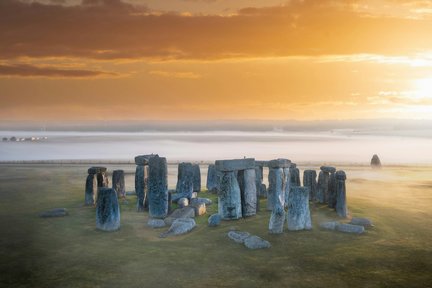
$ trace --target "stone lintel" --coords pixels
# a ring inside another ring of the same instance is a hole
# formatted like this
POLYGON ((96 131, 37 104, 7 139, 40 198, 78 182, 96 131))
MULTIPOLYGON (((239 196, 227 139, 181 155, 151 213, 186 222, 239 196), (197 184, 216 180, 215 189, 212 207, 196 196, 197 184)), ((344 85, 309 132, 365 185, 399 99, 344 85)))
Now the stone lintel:
POLYGON ((255 169, 255 159, 253 158, 246 158, 244 159, 221 160, 216 160, 215 165, 217 170, 224 172, 240 170, 253 169, 255 169))

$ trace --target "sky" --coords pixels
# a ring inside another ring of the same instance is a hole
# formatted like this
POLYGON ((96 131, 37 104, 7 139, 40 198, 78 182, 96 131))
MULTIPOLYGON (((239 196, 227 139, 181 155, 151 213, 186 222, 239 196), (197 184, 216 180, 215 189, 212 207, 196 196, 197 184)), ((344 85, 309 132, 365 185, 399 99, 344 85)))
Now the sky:
POLYGON ((432 1, 412 0, 293 0, 289 1, 269 0, 122 0, 0 0, 0 121, 40 121, 45 122, 117 120, 186 121, 245 120, 341 120, 364 119, 432 119, 432 1))

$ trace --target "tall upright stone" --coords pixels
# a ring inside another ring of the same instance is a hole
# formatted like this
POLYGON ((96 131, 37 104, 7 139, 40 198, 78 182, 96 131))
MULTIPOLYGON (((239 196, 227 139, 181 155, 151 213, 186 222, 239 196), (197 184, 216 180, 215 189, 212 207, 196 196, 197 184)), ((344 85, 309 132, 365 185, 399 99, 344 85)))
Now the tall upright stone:
POLYGON ((193 192, 200 192, 201 190, 201 175, 200 168, 199 164, 192 164, 193 174, 193 192))
POLYGON ((229 220, 238 219, 242 217, 241 197, 241 193, 237 178, 234 171, 225 171, 222 175, 220 185, 220 189, 218 192, 218 212, 222 217, 222 219, 229 220))
POLYGON ((117 195, 114 189, 110 188, 100 187, 98 197, 96 205, 96 228, 101 230, 108 231, 114 231, 120 229, 120 210, 117 195))
POLYGON ((346 218, 348 217, 348 212, 346 194, 346 186, 345 184, 346 176, 345 172, 340 170, 336 172, 335 176, 336 182, 336 195, 337 193, 336 210, 337 214, 341 217, 346 218))
POLYGON ((135 157, 135 164, 137 165, 136 169, 135 178, 135 189, 137 197, 137 212, 143 212, 148 206, 148 185, 149 165, 149 161, 152 157, 159 156, 156 154, 150 154, 146 155, 139 155, 135 157))
POLYGON ((285 221, 285 217, 286 213, 283 207, 279 205, 278 205, 272 210, 269 223, 269 233, 274 234, 279 234, 283 233, 283 229, 285 221))
POLYGON ((291 187, 297 186, 301 186, 300 177, 300 172, 295 163, 291 163, 290 170, 290 179, 291 187))
POLYGON ((89 206, 94 205, 97 197, 98 185, 97 179, 95 174, 89 174, 87 177, 86 181, 85 190, 85 205, 89 206))
POLYGON ((217 181, 218 183, 217 176, 217 172, 216 167, 214 164, 210 164, 208 167, 208 169, 206 187, 209 192, 213 193, 217 192, 217 188, 218 186, 217 181))
POLYGON ((253 169, 238 170, 237 177, 238 180, 241 196, 242 217, 246 217, 256 215, 257 209, 257 200, 256 183, 256 179, 255 168, 253 169))
POLYGON ((291 164, 290 160, 286 159, 275 159, 277 160, 272 160, 268 162, 269 171, 268 180, 269 181, 268 194, 267 210, 273 211, 272 210, 279 206, 285 207, 285 203, 286 199, 285 200, 286 188, 286 176, 283 170, 289 168, 291 164))
POLYGON ((178 168, 178 175, 177 179, 176 192, 179 198, 186 198, 190 200, 192 197, 192 193, 194 192, 193 187, 194 189, 194 169, 192 164, 187 162, 182 162, 184 163, 179 163, 178 168))
POLYGON ((329 208, 335 208, 336 206, 337 194, 336 189, 336 180, 335 175, 336 171, 332 172, 330 172, 329 179, 328 197, 327 202, 329 208))
POLYGON ((308 187, 310 192, 309 196, 309 200, 311 201, 315 201, 316 199, 317 181, 316 176, 317 178, 317 174, 315 170, 305 170, 303 176, 303 183, 304 187, 308 187))
POLYGON ((167 163, 166 158, 157 156, 149 158, 148 194, 149 206, 149 211, 150 217, 155 218, 165 218, 168 213, 168 180, 167 163))
POLYGON ((263 167, 268 165, 267 162, 268 161, 256 161, 255 173, 256 177, 256 182, 257 196, 258 200, 260 198, 266 198, 267 196, 267 189, 265 185, 266 184, 261 183, 263 182, 263 167))
POLYGON ((112 188, 116 191, 118 198, 125 198, 125 187, 124 170, 114 170, 112 176, 112 188))
POLYGON ((380 159, 377 154, 374 154, 371 160, 371 163, 370 164, 372 168, 378 168, 378 169, 382 167, 382 165, 380 159))
POLYGON ((334 167, 326 166, 321 166, 321 170, 319 174, 318 180, 317 193, 317 202, 322 203, 328 203, 329 193, 330 173, 335 173, 336 169, 334 167))
POLYGON ((286 208, 288 204, 289 195, 291 187, 292 187, 291 178, 291 168, 287 167, 285 168, 283 168, 284 180, 285 185, 284 186, 284 200, 285 198, 284 208, 286 208))
POLYGON ((287 222, 288 230, 296 231, 297 230, 308 230, 312 229, 311 219, 309 207, 309 187, 298 187, 292 187, 289 195, 288 204, 287 222))

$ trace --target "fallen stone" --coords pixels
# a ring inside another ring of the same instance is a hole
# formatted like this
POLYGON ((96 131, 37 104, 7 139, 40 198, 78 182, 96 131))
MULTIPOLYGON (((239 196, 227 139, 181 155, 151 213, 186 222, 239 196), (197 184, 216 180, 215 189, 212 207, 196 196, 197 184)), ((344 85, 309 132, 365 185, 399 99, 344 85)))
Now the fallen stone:
POLYGON ((88 174, 93 174, 104 173, 108 170, 107 169, 106 167, 94 166, 95 167, 90 167, 88 170, 88 174))
POLYGON ((256 249, 263 249, 270 248, 271 246, 271 244, 267 241, 259 237, 254 235, 254 236, 247 237, 244 241, 244 245, 249 249, 255 250, 256 249))
POLYGON ((167 225, 171 225, 172 223, 175 219, 186 218, 194 218, 195 216, 195 210, 193 207, 187 206, 187 207, 175 209, 169 216, 164 219, 164 220, 167 225))
POLYGON ((336 227, 336 230, 341 232, 350 233, 361 234, 365 232, 365 230, 363 226, 357 225, 347 224, 343 224, 339 223, 336 227))
POLYGON ((136 156, 134 160, 135 160, 135 164, 138 165, 144 166, 145 165, 149 165, 149 162, 150 158, 157 156, 159 155, 157 154, 149 154, 147 155, 140 155, 136 156))
POLYGON ((334 221, 329 221, 331 222, 324 222, 319 224, 320 228, 328 230, 336 230, 336 228, 339 223, 334 221))
POLYGON ((165 237, 180 235, 185 234, 189 232, 194 228, 196 227, 196 224, 194 219, 190 218, 178 218, 180 219, 175 219, 172 224, 168 231, 165 232, 160 235, 161 238, 167 238, 165 237))
POLYGON ((163 221, 165 220, 159 219, 149 219, 147 225, 148 226, 152 228, 162 228, 166 226, 165 222, 163 221))
POLYGON ((66 208, 53 208, 55 209, 48 210, 41 213, 40 214, 39 216, 43 218, 59 217, 63 217, 68 215, 68 212, 66 208))
POLYGON ((183 208, 189 205, 189 200, 186 198, 180 198, 177 202, 179 208, 183 208))
POLYGON ((195 216, 201 216, 205 214, 206 214, 206 205, 203 203, 194 203, 196 204, 192 204, 189 206, 195 209, 195 216))
POLYGON ((204 205, 208 206, 212 204, 212 200, 207 198, 203 198, 197 197, 199 198, 192 198, 190 202, 190 204, 194 204, 201 203, 206 204, 204 205))
POLYGON ((120 210, 117 196, 115 190, 111 188, 100 188, 99 191, 96 206, 96 228, 101 230, 108 231, 114 231, 120 229, 120 210))
POLYGON ((250 233, 246 232, 238 231, 229 231, 227 235, 228 235, 228 237, 237 243, 242 244, 244 243, 245 239, 251 236, 250 233))
POLYGON ((289 168, 291 165, 291 161, 289 159, 285 159, 279 158, 267 162, 268 169, 269 168, 289 168))
POLYGON ((372 227, 374 226, 371 220, 367 218, 359 218, 355 217, 353 218, 352 218, 349 224, 355 225, 359 225, 365 227, 372 227))
POLYGON ((255 159, 253 158, 245 158, 247 159, 243 159, 223 160, 217 160, 215 163, 216 169, 224 172, 241 170, 250 169, 254 169, 255 165, 255 159))
POLYGON ((218 214, 212 214, 208 219, 208 226, 211 227, 215 227, 220 225, 222 217, 218 214))

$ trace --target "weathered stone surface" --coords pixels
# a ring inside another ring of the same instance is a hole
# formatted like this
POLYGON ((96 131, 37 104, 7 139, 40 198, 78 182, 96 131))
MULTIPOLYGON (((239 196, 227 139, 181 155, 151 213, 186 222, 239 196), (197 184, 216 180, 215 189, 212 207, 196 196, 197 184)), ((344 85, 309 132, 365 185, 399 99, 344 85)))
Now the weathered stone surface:
POLYGON ((88 170, 88 174, 93 174, 104 173, 108 170, 107 169, 106 167, 97 166, 93 166, 95 167, 90 167, 88 170))
POLYGON ((242 244, 244 243, 245 239, 251 236, 250 233, 246 232, 238 231, 229 231, 228 233, 228 237, 237 243, 242 244))
POLYGON ((237 179, 236 174, 233 170, 229 172, 224 172, 220 184, 220 189, 218 192, 218 212, 222 217, 222 219, 230 220, 233 219, 238 219, 242 217, 241 196, 240 188, 237 179))
POLYGON ((337 196, 337 186, 336 182, 335 173, 330 173, 329 178, 329 185, 327 195, 327 203, 329 208, 336 208, 337 196))
POLYGON ((217 192, 218 185, 217 174, 217 170, 215 165, 214 164, 210 164, 208 167, 208 169, 206 187, 209 192, 213 193, 217 192))
POLYGON ((134 160, 136 165, 142 165, 140 166, 148 165, 149 163, 149 159, 153 157, 158 156, 158 154, 149 154, 147 155, 140 155, 136 156, 134 160))
POLYGON ((120 229, 120 210, 117 195, 114 189, 110 188, 103 188, 105 187, 99 189, 99 191, 96 206, 96 228, 101 230, 108 231, 112 231, 120 229))
POLYGON ((108 187, 109 183, 108 177, 106 176, 106 172, 102 172, 95 174, 97 179, 97 183, 98 187, 108 187))
POLYGON ((194 218, 195 216, 195 210, 193 207, 187 206, 187 207, 175 209, 169 216, 164 219, 164 220, 167 225, 171 225, 172 223, 175 219, 184 218, 194 218))
POLYGON ((124 198, 126 196, 125 193, 125 187, 124 170, 114 170, 112 176, 112 188, 117 192, 117 196, 120 198, 124 198))
POLYGON ((320 170, 327 173, 334 173, 336 172, 336 168, 331 166, 322 166, 321 165, 320 170))
POLYGON ((363 218, 353 217, 350 222, 349 224, 355 225, 359 225, 365 227, 372 227, 374 226, 372 221, 371 220, 367 218, 363 218))
POLYGON ((199 164, 192 164, 193 178, 193 192, 200 192, 201 190, 201 175, 200 168, 199 164))
POLYGON ((288 204, 289 194, 290 190, 292 186, 291 179, 291 168, 283 168, 284 180, 284 200, 285 198, 284 208, 286 208, 288 204))
POLYGON ((328 173, 321 171, 320 171, 318 179, 317 189, 316 196, 316 201, 319 203, 326 203, 326 197, 328 190, 329 177, 329 173, 328 173))
POLYGON ((340 223, 336 226, 336 230, 341 232, 350 233, 361 234, 365 232, 365 231, 364 227, 359 225, 345 224, 340 223))
POLYGON ((268 195, 267 210, 272 210, 276 207, 284 207, 285 203, 285 199, 284 178, 283 168, 272 168, 274 169, 269 169, 269 173, 268 178, 269 182, 268 195))
POLYGON ((285 221, 285 211, 282 207, 278 206, 273 209, 271 215, 269 223, 269 233, 274 234, 279 234, 283 233, 283 229, 285 221))
POLYGON ((171 236, 175 236, 185 234, 189 232, 194 228, 196 227, 196 224, 194 219, 190 218, 178 218, 180 219, 175 219, 172 224, 168 231, 161 234, 160 236, 161 238, 165 238, 171 236))
POLYGON ((292 162, 290 166, 290 168, 296 168, 297 167, 296 163, 294 163, 292 162))
POLYGON ((345 218, 348 216, 348 212, 346 194, 346 187, 345 183, 346 175, 344 171, 337 171, 335 175, 336 187, 336 206, 335 204, 337 214, 341 217, 345 218))
POLYGON ((181 208, 185 207, 189 205, 189 200, 186 198, 180 198, 177 202, 179 208, 181 208))
POLYGON ((66 208, 53 208, 55 209, 48 210, 43 212, 38 215, 43 218, 59 217, 63 217, 68 215, 68 212, 66 208))
POLYGON ((316 199, 317 181, 316 176, 317 178, 317 174, 315 170, 305 170, 303 176, 303 183, 304 187, 308 187, 310 189, 309 200, 311 201, 315 201, 316 199))
POLYGON ((382 166, 380 159, 377 154, 374 154, 371 160, 371 163, 370 164, 372 168, 381 168, 382 166))
POLYGON ((203 203, 207 206, 211 205, 212 204, 212 200, 207 198, 201 198, 197 197, 199 198, 193 198, 190 200, 190 204, 192 205, 200 203, 199 204, 203 203))
POLYGON ((262 167, 260 168, 267 167, 268 167, 268 162, 270 161, 265 161, 255 160, 255 165, 258 167, 262 167))
POLYGON ((186 162, 179 163, 178 168, 177 182, 176 189, 177 194, 174 198, 174 202, 176 202, 176 198, 178 197, 190 199, 192 198, 193 189, 194 181, 194 169, 192 164, 187 162, 186 162))
POLYGON ((253 158, 246 158, 244 159, 223 160, 217 160, 215 163, 216 169, 223 172, 227 172, 241 170, 250 169, 254 169, 255 165, 255 159, 253 158))
POLYGON ((267 197, 267 193, 266 189, 263 189, 263 183, 262 185, 263 177, 263 167, 261 166, 256 166, 255 169, 255 179, 256 185, 257 199, 260 198, 265 198, 267 197))
POLYGON ((152 228, 162 228, 166 226, 166 225, 163 219, 149 219, 147 225, 148 226, 152 228))
POLYGON ((86 181, 85 190, 85 205, 91 206, 89 205, 94 205, 97 197, 98 186, 97 183, 97 178, 95 174, 89 174, 87 177, 86 181))
POLYGON ((331 222, 323 222, 319 224, 320 228, 328 230, 336 230, 336 228, 339 223, 334 221, 329 221, 331 222))
POLYGON ((244 245, 249 249, 255 250, 256 249, 263 249, 270 248, 271 246, 271 244, 267 241, 259 237, 254 235, 249 237, 244 240, 244 245))
POLYGON ((208 226, 211 227, 215 227, 219 225, 220 225, 222 218, 219 214, 212 214, 208 219, 208 226))
POLYGON ((291 167, 290 170, 290 179, 291 187, 301 186, 300 179, 300 173, 299 169, 295 167, 291 167))
POLYGON ((287 168, 291 167, 291 161, 288 159, 279 158, 277 159, 276 159, 268 161, 267 166, 270 168, 287 168))
POLYGON ((135 178, 135 189, 137 197, 137 210, 138 212, 142 212, 145 210, 147 200, 148 195, 148 181, 149 167, 147 166, 143 166, 139 165, 136 167, 135 178))
POLYGON ((206 205, 203 203, 194 203, 189 206, 195 209, 195 216, 201 216, 205 214, 206 214, 206 205))
POLYGON ((237 176, 238 181, 240 189, 241 195, 242 216, 245 217, 256 215, 257 207, 256 177, 255 173, 255 169, 249 169, 243 170, 238 171, 237 176))
POLYGON ((312 229, 310 212, 309 207, 309 188, 305 187, 292 187, 289 196, 288 203, 287 224, 289 230, 308 230, 312 229))
POLYGON ((167 216, 168 210, 168 192, 167 165, 166 158, 157 156, 149 158, 148 196, 149 206, 149 213, 152 218, 163 218, 167 216))

